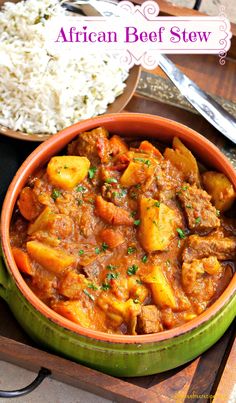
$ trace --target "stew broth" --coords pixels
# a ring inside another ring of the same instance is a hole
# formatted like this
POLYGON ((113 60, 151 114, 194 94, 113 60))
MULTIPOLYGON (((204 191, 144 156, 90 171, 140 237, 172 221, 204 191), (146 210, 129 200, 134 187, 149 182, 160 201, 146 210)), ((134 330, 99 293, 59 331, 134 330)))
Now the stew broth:
POLYGON ((109 333, 126 334, 155 333, 181 325, 202 313, 225 289, 232 276, 236 251, 236 220, 226 218, 223 213, 232 207, 235 200, 235 192, 232 185, 224 175, 210 171, 200 174, 196 159, 188 149, 175 137, 172 148, 166 148, 163 154, 147 140, 133 147, 116 135, 110 135, 101 127, 87 133, 83 133, 69 145, 67 155, 53 157, 45 168, 40 169, 30 180, 20 194, 11 228, 11 242, 14 258, 28 285, 41 300, 55 311, 82 326, 109 333))

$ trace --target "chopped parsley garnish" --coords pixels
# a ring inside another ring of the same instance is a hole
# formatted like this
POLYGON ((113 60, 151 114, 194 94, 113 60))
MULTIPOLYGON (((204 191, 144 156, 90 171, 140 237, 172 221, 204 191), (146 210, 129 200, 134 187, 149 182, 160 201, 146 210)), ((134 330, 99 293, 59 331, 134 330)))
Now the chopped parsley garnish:
POLYGON ((89 293, 85 288, 83 291, 86 296, 88 296, 93 302, 95 300, 94 296, 89 293))
POLYGON ((77 201, 78 206, 81 206, 83 204, 83 200, 79 199, 77 201))
POLYGON ((112 270, 111 271, 116 269, 117 267, 117 266, 110 264, 106 266, 107 271, 108 270, 112 270))
POLYGON ((95 167, 91 167, 88 171, 88 173, 89 179, 93 179, 97 170, 97 168, 95 167))
POLYGON ((151 164, 151 161, 147 159, 148 160, 146 160, 142 158, 134 158, 133 160, 136 162, 141 162, 148 166, 149 168, 151 164))
POLYGON ((61 192, 59 190, 55 189, 54 188, 51 194, 52 199, 55 200, 59 197, 61 196, 61 192))
POLYGON ((182 190, 185 191, 188 189, 188 185, 187 187, 186 185, 182 187, 182 190))
POLYGON ((106 277, 109 281, 113 279, 117 279, 119 277, 119 273, 117 272, 110 272, 112 273, 108 273, 106 277))
POLYGON ((192 206, 190 205, 186 205, 186 208, 191 209, 192 209, 192 206))
POLYGON ((127 249, 127 251, 128 255, 129 255, 133 254, 136 250, 136 248, 131 246, 130 245, 127 249))
POLYGON ((136 217, 134 216, 138 213, 136 211, 132 211, 134 212, 131 212, 130 216, 131 214, 131 217, 136 217))
POLYGON ((103 242, 101 247, 102 251, 106 251, 108 249, 108 245, 104 242, 103 242))
POLYGON ((134 224, 135 226, 139 226, 141 221, 140 219, 136 220, 135 219, 134 224))
POLYGON ((87 188, 81 185, 80 185, 76 188, 76 192, 82 192, 82 193, 86 192, 87 189, 85 189, 87 188))
POLYGON ((156 201, 154 204, 154 207, 160 207, 160 201, 156 201))
POLYGON ((198 217, 195 219, 195 223, 198 224, 201 222, 201 217, 198 217))
POLYGON ((218 218, 220 215, 220 210, 217 210, 216 208, 216 214, 218 218))
POLYGON ((140 189, 141 188, 141 184, 140 183, 136 185, 135 186, 136 189, 140 189))
POLYGON ((143 284, 141 280, 140 279, 136 279, 136 283, 140 285, 142 285, 143 284))
POLYGON ((135 265, 133 265, 129 267, 128 266, 127 274, 130 275, 128 276, 135 275, 138 269, 138 266, 134 264, 135 265))
POLYGON ((133 302, 136 304, 140 303, 139 299, 133 299, 133 302))
POLYGON ((142 258, 142 262, 145 263, 147 262, 148 258, 147 254, 146 256, 145 254, 142 258))
POLYGON ((113 183, 117 183, 118 182, 117 179, 113 178, 108 178, 104 181, 109 184, 113 183))
POLYGON ((84 250, 82 249, 80 249, 78 253, 80 256, 84 254, 84 250))
POLYGON ((102 290, 105 291, 111 288, 111 286, 109 284, 105 283, 103 283, 101 287, 102 290))
POLYGON ((98 287, 91 283, 90 285, 89 283, 87 287, 95 291, 98 290, 98 287))
POLYGON ((100 248, 98 247, 95 248, 95 253, 98 254, 102 253, 101 252, 100 248))
POLYGON ((177 232, 180 238, 180 239, 184 239, 186 236, 184 230, 180 229, 182 228, 177 228, 177 232))

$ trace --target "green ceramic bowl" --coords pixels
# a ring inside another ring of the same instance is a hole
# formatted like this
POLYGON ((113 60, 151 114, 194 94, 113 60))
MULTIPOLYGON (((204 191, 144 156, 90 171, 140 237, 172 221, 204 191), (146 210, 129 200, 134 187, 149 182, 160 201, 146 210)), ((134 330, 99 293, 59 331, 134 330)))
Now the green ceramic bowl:
POLYGON ((99 126, 104 126, 111 132, 125 136, 138 138, 143 137, 155 139, 168 143, 172 140, 173 136, 177 136, 204 162, 209 166, 225 173, 236 187, 236 173, 230 163, 213 144, 191 129, 178 123, 157 116, 138 114, 116 114, 103 116, 81 122, 65 130, 39 146, 27 159, 18 171, 9 188, 3 206, 1 221, 1 233, 3 254, 6 266, 1 260, 0 271, 0 295, 5 299, 17 320, 29 335, 38 343, 44 347, 66 357, 115 376, 137 376, 153 374, 173 368, 192 360, 210 347, 221 337, 235 317, 236 307, 236 274, 233 278, 227 288, 214 304, 198 317, 180 327, 156 334, 132 336, 114 335, 94 331, 80 326, 59 315, 41 302, 28 287, 17 268, 11 252, 9 236, 9 228, 14 207, 20 192, 30 176, 39 166, 44 164, 83 131, 87 131, 99 126))

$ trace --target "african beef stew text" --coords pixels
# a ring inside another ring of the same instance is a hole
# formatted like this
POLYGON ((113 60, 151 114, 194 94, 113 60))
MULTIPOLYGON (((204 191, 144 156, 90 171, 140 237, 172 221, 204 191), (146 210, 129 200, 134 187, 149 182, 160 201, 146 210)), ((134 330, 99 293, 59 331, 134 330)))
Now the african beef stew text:
POLYGON ((193 155, 177 137, 173 139, 173 148, 166 148, 163 153, 149 141, 133 142, 125 141, 117 135, 109 135, 105 128, 100 127, 80 135, 68 147, 67 153, 51 158, 46 167, 38 170, 21 191, 11 226, 11 246, 15 261, 30 288, 42 301, 59 314, 84 327, 108 333, 136 335, 160 332, 180 325, 196 317, 215 301, 228 285, 235 269, 236 247, 236 220, 230 216, 236 196, 233 186, 224 174, 199 168, 199 164, 193 155))

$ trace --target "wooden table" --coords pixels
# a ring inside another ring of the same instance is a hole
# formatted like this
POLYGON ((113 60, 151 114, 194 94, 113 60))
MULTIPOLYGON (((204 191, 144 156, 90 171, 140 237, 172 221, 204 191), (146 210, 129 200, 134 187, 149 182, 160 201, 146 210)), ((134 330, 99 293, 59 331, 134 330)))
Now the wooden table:
MULTIPOLYGON (((139 378, 119 379, 98 372, 45 351, 36 346, 21 329, 14 319, 5 302, 0 299, 0 359, 5 360, 23 367, 36 371, 45 366, 52 371, 52 377, 56 379, 118 402, 155 402, 162 403, 191 401, 192 402, 206 402, 212 400, 213 395, 215 403, 226 403, 231 398, 233 403, 236 399, 236 390, 233 391, 236 374, 236 356, 235 325, 231 326, 222 338, 210 349, 199 358, 179 368, 161 374, 139 378)), ((194 55, 174 55, 170 57, 185 73, 205 90, 211 94, 219 96, 236 103, 236 35, 232 41, 233 45, 224 66, 219 65, 218 56, 194 55)), ((127 107, 127 111, 150 113, 168 117, 189 125, 210 139, 222 149, 235 153, 235 147, 226 140, 200 116, 191 112, 165 102, 161 99, 154 101, 142 96, 135 94, 127 107)), ((158 0, 163 15, 187 15, 193 12, 188 9, 180 9, 158 0)), ((159 77, 166 78, 159 68, 152 72, 159 77)), ((236 32, 234 25, 232 32, 236 32)), ((165 85, 169 85, 168 80, 165 85)))

